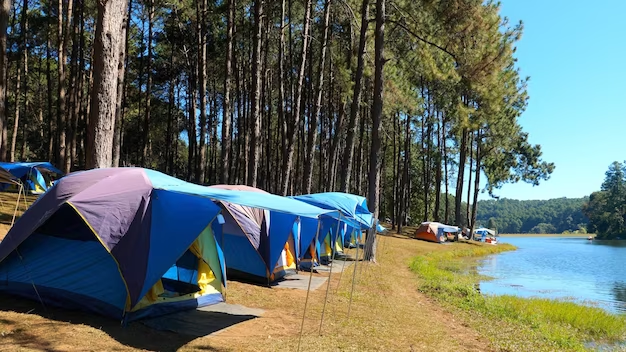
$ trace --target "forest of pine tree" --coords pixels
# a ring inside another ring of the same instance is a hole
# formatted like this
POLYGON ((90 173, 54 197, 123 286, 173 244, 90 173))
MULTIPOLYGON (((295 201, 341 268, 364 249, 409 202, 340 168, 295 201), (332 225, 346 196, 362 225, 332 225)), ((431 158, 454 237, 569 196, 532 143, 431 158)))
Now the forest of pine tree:
POLYGON ((523 26, 500 16, 497 2, 477 0, 324 0, 238 1, 178 0, 57 0, 2 0, 0 15, 0 160, 50 160, 66 172, 97 167, 138 166, 155 169, 198 184, 246 184, 283 195, 330 191, 343 191, 367 196, 370 210, 396 224, 429 220, 473 226, 477 215, 475 205, 480 191, 492 192, 506 183, 522 181, 537 184, 548 177, 555 166, 542 160, 541 147, 530 143, 518 120, 528 104, 527 77, 522 77, 514 55, 516 42, 521 38, 523 26))

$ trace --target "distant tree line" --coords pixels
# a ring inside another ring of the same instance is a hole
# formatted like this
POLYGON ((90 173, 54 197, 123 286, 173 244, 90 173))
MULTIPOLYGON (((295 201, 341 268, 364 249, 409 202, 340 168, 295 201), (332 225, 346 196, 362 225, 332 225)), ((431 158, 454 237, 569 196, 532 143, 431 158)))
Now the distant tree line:
POLYGON ((588 220, 583 212, 583 206, 589 198, 561 198, 545 200, 516 200, 503 198, 498 200, 486 200, 478 202, 478 210, 477 223, 483 226, 494 228, 500 233, 545 233, 550 234, 568 232, 585 232, 588 220))
POLYGON ((589 230, 595 232, 598 238, 609 239, 622 238, 626 238, 626 162, 622 163, 615 161, 609 167, 605 174, 605 179, 601 186, 601 190, 591 194, 588 201, 584 206, 583 211, 589 219, 589 230))

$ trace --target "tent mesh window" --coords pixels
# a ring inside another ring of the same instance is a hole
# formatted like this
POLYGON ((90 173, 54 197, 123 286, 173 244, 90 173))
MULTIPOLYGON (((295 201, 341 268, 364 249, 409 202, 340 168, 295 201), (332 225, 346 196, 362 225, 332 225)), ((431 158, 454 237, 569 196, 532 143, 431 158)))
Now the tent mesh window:
POLYGON ((161 279, 165 292, 159 295, 162 297, 173 297, 195 293, 201 291, 201 289, 198 285, 198 258, 188 249, 167 272, 163 276, 161 279))

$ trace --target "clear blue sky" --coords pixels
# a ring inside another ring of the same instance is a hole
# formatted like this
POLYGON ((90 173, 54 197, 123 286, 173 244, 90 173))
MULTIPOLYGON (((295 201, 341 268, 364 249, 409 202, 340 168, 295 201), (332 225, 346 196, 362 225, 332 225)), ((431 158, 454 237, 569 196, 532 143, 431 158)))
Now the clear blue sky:
MULTIPOLYGON (((519 120, 525 131, 529 132, 531 144, 541 144, 545 161, 555 162, 556 168, 549 181, 535 187, 523 183, 505 186, 496 193, 502 197, 518 199, 545 199, 561 197, 581 197, 599 189, 609 164, 616 160, 621 161, 626 160, 626 27, 623 22, 626 11, 626 0, 600 0, 594 3, 580 0, 502 0, 501 14, 515 23, 522 19, 524 23, 524 34, 518 45, 516 56, 523 75, 531 77, 529 85, 529 107, 519 120)), ((486 194, 481 194, 480 199, 489 198, 486 194)))

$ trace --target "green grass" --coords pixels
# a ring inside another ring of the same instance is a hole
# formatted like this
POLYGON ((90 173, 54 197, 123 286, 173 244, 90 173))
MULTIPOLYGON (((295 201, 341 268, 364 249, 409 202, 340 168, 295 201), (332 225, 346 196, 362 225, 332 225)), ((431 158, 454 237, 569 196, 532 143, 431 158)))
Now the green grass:
POLYGON ((470 324, 475 327, 489 338, 496 348, 509 351, 537 351, 566 350, 577 351, 586 350, 585 343, 591 341, 612 344, 626 339, 626 317, 622 315, 612 315, 599 308, 584 306, 564 301, 533 298, 529 299, 512 296, 487 296, 479 293, 476 287, 482 277, 466 268, 472 264, 466 259, 516 249, 512 245, 502 244, 496 246, 482 246, 475 248, 429 253, 425 255, 413 258, 410 267, 420 278, 419 290, 423 292, 456 311, 470 324))

